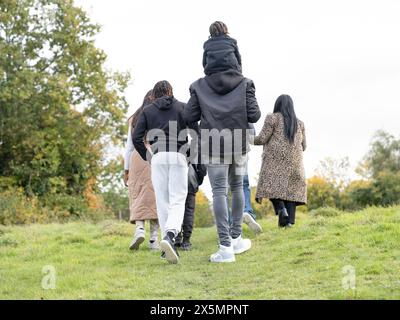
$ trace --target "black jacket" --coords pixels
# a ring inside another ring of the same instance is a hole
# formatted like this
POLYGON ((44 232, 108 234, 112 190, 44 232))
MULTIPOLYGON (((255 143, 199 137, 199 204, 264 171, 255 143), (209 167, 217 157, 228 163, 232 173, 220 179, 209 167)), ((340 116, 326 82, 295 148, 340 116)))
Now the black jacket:
MULTIPOLYGON (((200 120, 200 129, 216 129, 220 132, 225 129, 238 131, 242 133, 242 142, 240 150, 236 149, 232 142, 231 154, 244 154, 249 151, 248 137, 246 135, 249 124, 257 122, 261 116, 261 114, 255 94, 255 87, 253 81, 244 77, 237 71, 230 70, 218 73, 200 79, 193 83, 190 88, 191 97, 184 110, 183 116, 186 122, 196 122, 200 120)), ((209 149, 209 155, 218 156, 211 151, 212 136, 208 141, 201 140, 202 148, 201 152, 204 153, 209 149), (208 143, 209 147, 205 149, 203 144, 208 143)), ((227 155, 226 149, 224 152, 224 142, 221 137, 220 144, 220 155, 227 155)))
POLYGON ((185 104, 177 100, 173 97, 164 96, 156 100, 151 104, 145 107, 139 118, 132 136, 134 146, 144 160, 147 160, 146 149, 144 141, 146 135, 151 147, 153 153, 165 151, 176 152, 180 152, 186 155, 187 150, 186 146, 188 141, 187 136, 187 132, 181 132, 189 127, 196 129, 197 123, 188 126, 183 118, 182 114, 185 104))
POLYGON ((205 75, 210 75, 217 72, 225 71, 230 69, 242 72, 242 66, 241 55, 240 55, 236 40, 226 35, 220 35, 222 36, 211 37, 205 42, 203 46, 204 50, 203 57, 203 66, 205 75))

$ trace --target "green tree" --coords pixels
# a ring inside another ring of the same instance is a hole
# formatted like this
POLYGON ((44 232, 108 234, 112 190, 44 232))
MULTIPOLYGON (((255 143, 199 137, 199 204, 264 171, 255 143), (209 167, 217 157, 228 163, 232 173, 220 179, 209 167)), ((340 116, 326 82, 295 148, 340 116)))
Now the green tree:
POLYGON ((371 143, 370 149, 365 158, 364 169, 370 177, 374 178, 378 178, 380 174, 384 171, 389 172, 396 173, 400 171, 400 139, 396 139, 393 135, 381 130, 375 134, 371 143))
MULTIPOLYGON (((129 79, 129 74, 114 73, 108 72, 104 67, 106 56, 102 50, 95 47, 94 38, 99 31, 99 26, 90 22, 85 12, 74 5, 72 0, 0 0, 0 176, 14 177, 18 185, 23 186, 28 194, 44 195, 50 193, 83 194, 89 182, 97 178, 102 168, 103 150, 107 144, 118 144, 125 133, 123 120, 127 107, 123 94, 129 79)), ((97 183, 91 183, 94 189, 97 183)))

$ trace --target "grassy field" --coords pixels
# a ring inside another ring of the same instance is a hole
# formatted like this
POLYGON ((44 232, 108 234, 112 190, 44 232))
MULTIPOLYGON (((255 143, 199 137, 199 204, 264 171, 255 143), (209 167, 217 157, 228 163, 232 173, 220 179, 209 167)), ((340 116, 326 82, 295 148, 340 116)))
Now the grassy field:
POLYGON ((98 224, 78 223, 22 226, 18 227, 0 227, 0 299, 368 299, 400 299, 400 207, 384 208, 372 208, 356 213, 348 213, 333 217, 300 215, 295 228, 283 230, 277 228, 276 218, 271 216, 261 221, 265 233, 256 237, 245 227, 244 232, 254 241, 252 250, 237 257, 236 264, 210 264, 207 257, 216 249, 216 228, 195 229, 193 241, 194 247, 191 252, 181 253, 181 262, 177 265, 170 265, 160 260, 159 253, 148 251, 146 242, 138 252, 127 251, 133 228, 129 223, 106 221, 98 224), (56 288, 46 290, 42 288, 43 266, 54 266, 56 274, 56 288), (355 289, 343 289, 342 282, 344 276, 343 268, 355 268, 355 289))

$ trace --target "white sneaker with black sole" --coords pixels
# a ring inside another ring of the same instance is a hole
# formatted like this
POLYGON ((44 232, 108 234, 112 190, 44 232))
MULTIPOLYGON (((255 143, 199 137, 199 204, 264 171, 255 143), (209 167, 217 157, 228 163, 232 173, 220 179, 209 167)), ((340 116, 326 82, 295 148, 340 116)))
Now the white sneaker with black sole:
POLYGON ((232 240, 232 245, 234 253, 235 254, 240 254, 244 252, 249 250, 251 247, 251 240, 249 239, 243 239, 242 236, 237 237, 239 238, 233 239, 232 240))
POLYGON ((246 212, 244 212, 243 215, 243 219, 244 223, 246 223, 253 232, 257 234, 262 233, 262 228, 251 215, 250 213, 246 212))
POLYGON ((219 245, 219 250, 215 253, 211 255, 209 260, 210 262, 219 263, 224 263, 235 262, 235 257, 232 244, 230 247, 222 246, 224 245, 219 245))
POLYGON ((167 235, 164 238, 160 243, 160 247, 161 251, 165 252, 165 258, 169 263, 173 264, 177 264, 179 261, 179 255, 176 250, 173 240, 167 235))
POLYGON ((145 230, 143 229, 137 229, 135 233, 134 237, 129 247, 130 250, 138 250, 141 244, 144 242, 145 238, 145 230))

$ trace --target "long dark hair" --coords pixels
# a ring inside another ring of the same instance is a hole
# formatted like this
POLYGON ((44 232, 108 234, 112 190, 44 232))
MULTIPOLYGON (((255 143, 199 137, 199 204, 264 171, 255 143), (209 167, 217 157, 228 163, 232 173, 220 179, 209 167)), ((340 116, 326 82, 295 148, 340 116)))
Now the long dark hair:
POLYGON ((284 94, 278 97, 275 103, 274 109, 273 113, 281 113, 283 117, 284 121, 284 128, 285 134, 291 144, 293 145, 298 126, 298 121, 294 110, 294 106, 292 98, 288 95, 284 94))
MULTIPOLYGON (((129 121, 132 128, 134 128, 135 127, 140 115, 143 110, 145 106, 153 102, 154 100, 153 94, 153 90, 149 90, 145 96, 141 106, 139 107, 131 117, 129 121)), ((132 131, 133 133, 133 130, 132 131)))

